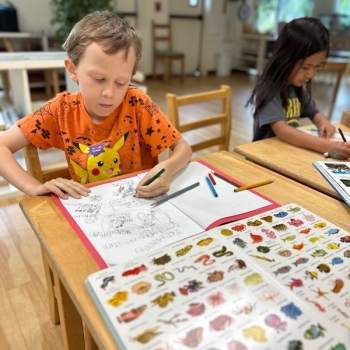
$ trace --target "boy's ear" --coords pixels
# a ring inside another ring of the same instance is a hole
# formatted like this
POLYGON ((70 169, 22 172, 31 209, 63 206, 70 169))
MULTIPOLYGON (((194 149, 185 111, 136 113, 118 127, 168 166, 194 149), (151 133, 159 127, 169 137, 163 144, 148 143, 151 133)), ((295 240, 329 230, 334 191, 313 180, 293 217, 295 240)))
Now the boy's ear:
POLYGON ((69 58, 66 58, 64 61, 65 66, 66 70, 68 73, 70 77, 74 82, 78 83, 78 77, 77 77, 75 65, 73 63, 69 58))

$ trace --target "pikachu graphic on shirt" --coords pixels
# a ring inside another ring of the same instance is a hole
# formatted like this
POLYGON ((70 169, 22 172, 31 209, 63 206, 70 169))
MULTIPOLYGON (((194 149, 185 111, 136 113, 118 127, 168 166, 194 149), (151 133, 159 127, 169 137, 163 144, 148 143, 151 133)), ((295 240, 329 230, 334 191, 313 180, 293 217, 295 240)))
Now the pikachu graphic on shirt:
POLYGON ((74 169, 76 175, 80 177, 80 183, 84 184, 94 182, 111 178, 121 174, 120 164, 121 166, 119 150, 124 144, 129 134, 129 130, 115 143, 113 147, 105 147, 104 143, 91 146, 85 145, 77 142, 73 144, 82 152, 88 155, 85 169, 72 160, 70 162, 74 169))

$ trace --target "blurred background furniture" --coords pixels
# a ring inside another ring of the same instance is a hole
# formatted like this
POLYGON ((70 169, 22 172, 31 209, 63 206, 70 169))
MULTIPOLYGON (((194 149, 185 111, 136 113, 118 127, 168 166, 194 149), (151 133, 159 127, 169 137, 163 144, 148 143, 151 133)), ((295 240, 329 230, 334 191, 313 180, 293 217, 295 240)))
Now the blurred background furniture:
MULTIPOLYGON (((35 69, 49 69, 52 75, 54 95, 60 91, 57 68, 64 68, 64 59, 67 57, 66 52, 7 52, 5 53, 0 53, 0 71, 7 70, 9 74, 9 78, 12 91, 13 91, 12 96, 14 107, 21 117, 25 116, 32 111, 30 88, 27 71, 35 69)), ((66 72, 66 89, 72 92, 79 90, 78 85, 74 84, 66 72)))
POLYGON ((180 78, 181 82, 183 81, 184 71, 184 62, 185 56, 183 52, 173 51, 171 22, 164 24, 156 24, 152 19, 152 32, 153 54, 153 79, 155 80, 157 76, 157 62, 162 60, 164 69, 163 78, 164 81, 167 82, 172 74, 172 61, 180 61, 181 65, 180 78), (160 42, 166 44, 161 47, 159 44, 160 42))
POLYGON ((338 92, 340 83, 344 74, 345 73, 350 62, 350 58, 334 57, 328 57, 328 58, 325 64, 322 69, 322 71, 336 71, 337 73, 336 80, 330 104, 330 108, 328 114, 328 119, 331 120, 333 112, 334 107, 336 102, 338 92))

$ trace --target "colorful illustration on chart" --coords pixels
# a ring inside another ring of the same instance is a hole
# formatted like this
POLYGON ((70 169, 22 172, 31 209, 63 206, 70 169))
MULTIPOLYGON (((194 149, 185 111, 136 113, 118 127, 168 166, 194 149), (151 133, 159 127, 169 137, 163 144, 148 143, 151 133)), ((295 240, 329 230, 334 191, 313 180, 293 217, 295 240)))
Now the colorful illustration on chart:
POLYGON ((340 179, 342 178, 338 179, 347 187, 350 187, 350 180, 348 179, 340 179))
POLYGON ((151 288, 152 286, 152 284, 147 281, 140 281, 132 285, 131 289, 133 293, 140 295, 147 293, 151 288))
POLYGON ((179 288, 180 293, 183 295, 187 295, 190 293, 198 292, 200 289, 204 288, 203 283, 199 281, 195 280, 190 280, 187 284, 182 287, 179 288))
POLYGON ((130 322, 136 319, 141 315, 143 314, 147 307, 147 305, 142 305, 142 306, 135 308, 134 308, 127 312, 122 313, 121 315, 117 317, 117 321, 120 323, 125 322, 130 322))
POLYGON ((161 266, 159 265, 164 265, 170 262, 172 257, 167 254, 166 254, 162 256, 157 258, 153 258, 152 261, 153 264, 156 265, 161 266))
POLYGON ((116 292, 118 293, 114 294, 112 298, 108 300, 108 304, 114 307, 118 307, 122 305, 122 304, 128 300, 128 294, 130 294, 126 291, 122 291, 120 292, 116 292))
POLYGON ((101 285, 101 288, 105 290, 107 288, 108 284, 113 283, 113 285, 116 281, 114 277, 115 276, 108 276, 104 278, 101 285))
POLYGON ((330 170, 332 173, 337 174, 346 174, 350 175, 350 169, 346 164, 336 163, 325 163, 325 165, 329 171, 330 170))
POLYGON ((185 246, 185 247, 181 249, 176 252, 176 256, 179 257, 183 256, 189 252, 192 248, 194 246, 190 245, 189 245, 185 246))
POLYGON ((157 332, 160 327, 158 326, 151 328, 145 330, 141 333, 136 336, 137 337, 132 338, 132 340, 136 341, 142 344, 146 344, 147 343, 157 336, 163 333, 161 332, 157 332))

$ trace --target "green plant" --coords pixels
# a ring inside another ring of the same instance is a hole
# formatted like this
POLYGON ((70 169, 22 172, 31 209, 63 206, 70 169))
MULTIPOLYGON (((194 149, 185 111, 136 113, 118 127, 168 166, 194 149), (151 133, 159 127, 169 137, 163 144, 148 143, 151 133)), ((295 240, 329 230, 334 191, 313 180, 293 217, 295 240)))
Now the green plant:
POLYGON ((53 11, 53 16, 51 20, 51 24, 58 24, 58 28, 56 31, 56 39, 60 45, 65 41, 74 25, 87 14, 93 12, 97 10, 108 10, 112 12, 116 12, 116 0, 51 0, 50 5, 53 11))

